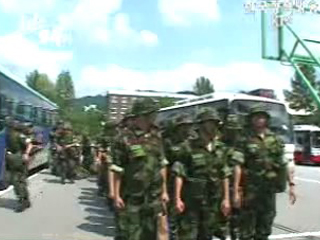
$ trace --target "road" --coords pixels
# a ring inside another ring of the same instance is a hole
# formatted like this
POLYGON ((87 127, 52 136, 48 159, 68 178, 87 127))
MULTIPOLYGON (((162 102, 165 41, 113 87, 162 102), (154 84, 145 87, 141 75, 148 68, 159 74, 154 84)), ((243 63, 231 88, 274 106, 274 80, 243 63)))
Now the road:
MULTIPOLYGON (((96 188, 95 179, 90 179, 80 180, 73 184, 61 185, 56 177, 52 176, 45 170, 29 178, 29 182, 33 207, 22 213, 15 213, 13 210, 16 205, 16 203, 12 189, 0 192, 0 224, 1 228, 0 239, 11 240, 103 240, 111 240, 113 235, 114 228, 112 215, 107 209, 102 198, 96 197, 96 188)), ((320 238, 320 194, 320 167, 297 166, 296 171, 296 179, 298 195, 298 200, 295 206, 289 206, 288 194, 279 194, 277 207, 278 215, 275 221, 275 226, 271 239, 294 239, 298 240, 316 238, 320 238)))

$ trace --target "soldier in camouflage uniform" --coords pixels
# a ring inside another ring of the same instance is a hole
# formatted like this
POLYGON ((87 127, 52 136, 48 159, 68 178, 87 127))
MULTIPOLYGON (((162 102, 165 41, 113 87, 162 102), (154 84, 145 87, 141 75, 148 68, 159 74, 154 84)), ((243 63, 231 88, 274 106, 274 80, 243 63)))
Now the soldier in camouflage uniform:
POLYGON ((57 146, 57 140, 62 131, 62 122, 59 122, 56 127, 54 127, 50 133, 50 163, 51 173, 54 175, 58 176, 59 174, 59 164, 57 146))
POLYGON ((26 137, 22 133, 22 126, 17 122, 15 122, 11 119, 7 119, 6 145, 6 153, 5 157, 6 161, 6 168, 10 173, 10 182, 13 186, 14 190, 19 202, 19 207, 15 210, 20 213, 31 206, 29 196, 29 192, 27 186, 27 177, 29 157, 30 152, 32 148, 32 145, 30 141, 27 141, 26 137))
POLYGON ((226 146, 226 152, 228 164, 233 173, 229 180, 230 193, 232 206, 231 214, 229 218, 229 227, 231 240, 235 240, 239 238, 239 224, 240 216, 239 216, 241 196, 240 182, 241 176, 241 167, 244 163, 242 131, 242 126, 238 117, 234 114, 229 114, 224 125, 223 140, 226 146))
MULTIPOLYGON (((123 159, 124 162, 126 158, 126 156, 122 150, 123 149, 123 145, 122 143, 124 138, 128 137, 127 136, 126 134, 130 133, 130 131, 134 129, 134 123, 136 116, 132 114, 128 113, 124 116, 124 117, 118 124, 116 127, 116 134, 113 140, 111 147, 111 153, 112 159, 123 159)), ((116 209, 115 214, 115 223, 116 227, 115 240, 126 240, 126 216, 125 211, 124 211, 120 209, 116 209)), ((112 170, 112 179, 110 179, 111 184, 114 190, 114 173, 112 170)), ((113 196, 113 200, 114 198, 116 196, 113 196)))
POLYGON ((124 230, 123 228, 125 240, 134 240, 157 239, 157 221, 158 217, 161 212, 163 204, 168 201, 168 197, 166 183, 166 168, 167 162, 162 151, 162 142, 156 135, 151 133, 151 129, 154 121, 156 112, 155 103, 152 101, 142 101, 135 104, 132 110, 133 114, 137 115, 134 125, 134 129, 126 132, 121 138, 118 144, 118 153, 122 153, 121 157, 114 155, 112 169, 115 173, 115 204, 118 210, 116 211, 124 212, 124 216, 126 220, 126 224, 124 230))
POLYGON ((175 182, 175 200, 176 208, 179 214, 178 225, 178 240, 206 240, 211 239, 216 231, 214 227, 219 223, 221 214, 227 215, 230 209, 228 178, 230 173, 225 156, 225 148, 222 142, 216 140, 217 129, 220 119, 216 111, 208 109, 204 109, 196 116, 197 124, 197 136, 192 136, 179 146, 177 156, 177 160, 173 167, 173 171, 176 177, 175 182))
MULTIPOLYGON (((281 139, 276 136, 269 128, 269 124, 270 116, 266 110, 262 105, 257 105, 252 108, 248 117, 250 128, 246 138, 244 146, 245 162, 243 166, 244 174, 243 179, 244 193, 241 214, 241 225, 240 240, 247 240, 255 239, 260 240, 267 240, 272 231, 272 226, 276 213, 276 193, 285 191, 286 181, 286 164, 284 161, 284 145, 281 139)), ((290 189, 290 199, 293 204, 295 200, 294 183, 289 181, 290 189)))
MULTIPOLYGON (((169 162, 168 169, 169 167, 168 176, 168 191, 170 199, 174 199, 174 175, 171 170, 173 164, 176 160, 176 154, 179 149, 179 145, 189 137, 193 124, 193 120, 191 116, 187 114, 181 114, 175 118, 172 122, 167 122, 166 127, 164 126, 163 134, 164 150, 166 158, 169 162)), ((177 239, 177 218, 176 214, 174 201, 170 201, 169 206, 169 216, 170 240, 174 240, 177 239)))
POLYGON ((72 149, 75 145, 72 133, 72 129, 70 124, 66 123, 63 128, 63 130, 59 135, 57 141, 57 146, 59 157, 58 155, 60 169, 61 183, 64 184, 66 179, 69 179, 71 183, 74 183, 75 175, 75 163, 73 153, 74 153, 72 149))
POLYGON ((94 154, 91 141, 89 137, 85 135, 82 140, 82 152, 83 160, 82 164, 85 169, 90 172, 92 171, 92 166, 94 162, 94 154))

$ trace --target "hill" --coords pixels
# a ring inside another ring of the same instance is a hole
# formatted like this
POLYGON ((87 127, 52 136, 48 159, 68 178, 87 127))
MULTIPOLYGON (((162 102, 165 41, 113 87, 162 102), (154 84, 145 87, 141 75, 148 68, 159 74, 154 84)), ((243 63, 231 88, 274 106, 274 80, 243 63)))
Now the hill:
POLYGON ((84 106, 95 105, 97 105, 98 109, 102 110, 106 109, 106 97, 102 95, 99 95, 95 96, 87 96, 75 99, 74 101, 73 99, 73 106, 77 109, 83 109, 84 106))

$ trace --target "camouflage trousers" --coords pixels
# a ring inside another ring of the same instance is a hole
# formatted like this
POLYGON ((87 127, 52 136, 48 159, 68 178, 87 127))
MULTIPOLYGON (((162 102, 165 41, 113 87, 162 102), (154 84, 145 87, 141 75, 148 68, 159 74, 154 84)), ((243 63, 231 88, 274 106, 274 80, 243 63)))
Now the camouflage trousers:
POLYGON ((84 155, 83 156, 83 160, 82 164, 85 169, 91 172, 92 170, 92 166, 94 162, 94 156, 91 154, 86 154, 84 155))
POLYGON ((159 203, 154 203, 146 205, 137 205, 126 202, 126 206, 125 209, 117 212, 117 223, 118 239, 125 240, 136 240, 157 239, 158 227, 158 217, 161 211, 161 205, 159 200, 159 203))
POLYGON ((76 176, 75 170, 76 162, 71 158, 66 158, 64 159, 60 159, 59 164, 59 171, 61 179, 62 180, 64 181, 65 179, 74 180, 76 176))
POLYGON ((248 190, 244 192, 243 206, 241 210, 240 240, 267 240, 272 232, 272 225, 276 215, 276 194, 272 192, 262 189, 248 190))
POLYGON ((108 176, 108 165, 106 163, 102 163, 99 167, 98 172, 98 182, 97 180, 98 190, 100 195, 104 195, 108 196, 109 187, 108 176))
POLYGON ((13 185, 14 192, 20 202, 27 201, 29 201, 29 192, 27 186, 27 172, 28 174, 27 166, 23 163, 21 154, 13 154, 9 155, 6 155, 7 170, 10 172, 9 177, 9 183, 13 185))
POLYGON ((220 208, 221 202, 219 197, 208 203, 204 201, 195 201, 185 202, 186 209, 182 214, 178 216, 178 240, 211 240, 213 236, 215 236, 221 239, 225 239, 227 231, 227 220, 222 214, 220 208))

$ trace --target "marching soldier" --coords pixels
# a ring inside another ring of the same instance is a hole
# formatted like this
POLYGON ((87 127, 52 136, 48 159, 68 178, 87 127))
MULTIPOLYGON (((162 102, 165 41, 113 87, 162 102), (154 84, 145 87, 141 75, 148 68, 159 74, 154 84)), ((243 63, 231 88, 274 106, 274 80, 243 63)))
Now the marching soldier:
POLYGON ((137 116, 134 123, 134 129, 126 133, 126 136, 121 137, 120 144, 124 157, 118 158, 116 154, 112 168, 115 174, 115 204, 118 211, 125 213, 126 222, 124 235, 126 240, 134 240, 157 239, 157 221, 158 217, 162 211, 164 205, 168 200, 166 180, 166 168, 167 162, 162 151, 163 149, 161 141, 156 135, 151 133, 152 126, 154 122, 156 111, 155 103, 153 101, 136 103, 131 112, 137 116))
POLYGON ((75 162, 73 158, 73 154, 72 147, 76 146, 75 145, 73 141, 72 130, 71 125, 66 123, 64 126, 62 131, 57 140, 57 146, 59 157, 60 174, 61 178, 61 183, 64 184, 66 179, 69 179, 71 183, 74 183, 75 173, 75 162))
POLYGON ((222 142, 217 140, 217 130, 220 120, 219 116, 215 111, 208 109, 203 109, 197 116, 197 136, 193 136, 185 141, 180 147, 177 159, 173 167, 173 171, 175 174, 175 203, 178 214, 179 212, 178 229, 178 240, 203 240, 212 239, 222 214, 227 215, 230 209, 228 178, 230 174, 228 166, 225 157, 225 148, 222 142))
POLYGON ((22 129, 18 122, 16 122, 11 119, 7 118, 6 120, 8 129, 6 139, 6 152, 5 156, 6 160, 6 168, 10 173, 10 182, 13 186, 14 190, 19 202, 19 206, 17 207, 16 212, 22 212, 31 206, 29 192, 27 186, 27 175, 28 169, 29 157, 32 147, 31 141, 26 141, 26 139, 22 133, 22 129))
POLYGON ((293 205, 296 199, 294 185, 291 176, 286 177, 286 164, 284 161, 284 145, 281 139, 276 136, 269 128, 270 115, 262 105, 258 105, 251 108, 248 118, 249 129, 244 146, 245 162, 243 166, 244 171, 243 182, 243 200, 241 212, 241 223, 240 240, 247 240, 256 239, 263 240, 267 240, 272 232, 272 226, 276 213, 276 193, 284 191, 287 178, 289 181, 289 188, 290 200, 293 205))

